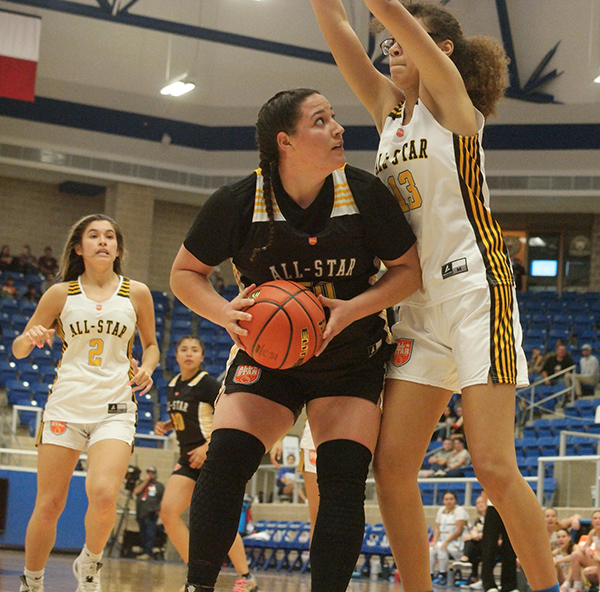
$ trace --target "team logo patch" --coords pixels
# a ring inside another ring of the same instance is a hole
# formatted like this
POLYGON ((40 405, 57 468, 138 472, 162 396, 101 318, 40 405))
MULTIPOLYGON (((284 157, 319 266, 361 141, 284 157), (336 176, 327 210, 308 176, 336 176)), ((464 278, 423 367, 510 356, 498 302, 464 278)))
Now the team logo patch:
POLYGON ((97 311, 101 311, 102 309, 102 305, 100 304, 96 304, 96 309, 97 311))
POLYGON ((247 365, 243 365, 238 367, 234 376, 233 381, 235 383, 248 385, 257 382, 260 376, 261 372, 259 368, 247 365))
POLYGON ((401 366, 408 362, 412 355, 414 340, 410 339, 400 339, 396 341, 396 349, 393 355, 392 359, 392 363, 396 366, 401 366))
POLYGON ((402 127, 398 128, 396 133, 397 137, 402 138, 404 135, 404 131, 402 127))
POLYGON ((313 246, 317 244, 317 237, 311 237, 308 239, 309 245, 313 246))
POLYGON ((309 453, 309 460, 310 464, 316 467, 316 456, 317 458, 316 450, 310 450, 309 453))
POLYGON ((65 433, 67 428, 67 426, 65 422, 57 421, 51 421, 50 424, 50 428, 52 433, 56 435, 61 435, 65 433))

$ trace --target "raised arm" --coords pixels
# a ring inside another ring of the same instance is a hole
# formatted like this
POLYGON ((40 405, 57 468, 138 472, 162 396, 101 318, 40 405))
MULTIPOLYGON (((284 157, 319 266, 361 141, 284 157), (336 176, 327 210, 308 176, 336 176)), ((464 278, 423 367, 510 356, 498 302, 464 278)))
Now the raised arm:
POLYGON ((460 73, 449 57, 454 48, 450 40, 434 40, 423 27, 398 0, 365 0, 365 4, 373 14, 399 43, 403 52, 416 66, 420 75, 419 97, 442 126, 458 134, 465 135, 475 135, 478 129, 473 106, 460 73))
POLYGON ((320 28, 339 68, 346 81, 361 102, 370 113, 380 132, 386 117, 402 98, 402 92, 385 76, 378 71, 374 66, 349 22, 341 0, 311 0, 312 5, 320 28))

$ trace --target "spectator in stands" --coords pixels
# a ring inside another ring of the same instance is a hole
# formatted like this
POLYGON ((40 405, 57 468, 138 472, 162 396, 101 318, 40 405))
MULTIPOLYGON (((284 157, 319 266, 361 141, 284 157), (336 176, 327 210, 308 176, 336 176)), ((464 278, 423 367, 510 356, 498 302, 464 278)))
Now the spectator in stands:
POLYGON ((26 301, 33 302, 39 302, 40 295, 33 284, 29 284, 25 293, 21 297, 21 299, 26 301))
MULTIPOLYGON (((296 457, 292 454, 288 454, 285 465, 279 468, 277 478, 278 492, 280 497, 286 498, 291 501, 293 495, 296 488, 296 457)), ((307 500, 301 487, 297 487, 298 497, 304 502, 307 500)))
POLYGON ((463 412, 463 408, 461 404, 457 404, 454 408, 456 416, 455 421, 451 426, 451 437, 458 436, 463 436, 464 432, 463 423, 464 419, 463 412))
POLYGON ((569 373, 565 375, 565 385, 570 386, 574 382, 575 397, 580 398, 584 391, 588 394, 593 394, 594 390, 598 383, 600 375, 600 365, 597 357, 592 354, 592 346, 588 343, 582 345, 581 350, 582 356, 579 363, 581 373, 569 373))
POLYGON ((481 545, 482 555, 481 580, 469 586, 474 590, 483 590, 487 592, 498 592, 493 572, 495 566, 497 562, 498 553, 500 553, 501 565, 501 590, 514 592, 517 588, 517 578, 516 574, 517 558, 505 526, 499 513, 484 493, 487 505, 486 518, 484 525, 481 545))
POLYGON ((463 537, 464 543, 463 555, 461 556, 460 561, 454 563, 454 567, 471 567, 471 572, 470 582, 474 583, 478 581, 478 568, 481 560, 482 548, 482 540, 487 504, 487 499, 485 495, 481 495, 476 500, 476 508, 478 515, 474 522, 470 532, 463 537))
POLYGON ((557 539, 558 547, 553 551, 554 561, 556 567, 558 580, 561 590, 564 591, 571 589, 572 579, 572 570, 570 564, 571 556, 574 550, 574 544, 570 534, 566 529, 561 529, 557 531, 557 539))
POLYGON ((451 432, 451 427, 457 419, 452 406, 448 405, 444 410, 443 414, 439 421, 434 434, 434 439, 441 441, 449 436, 451 432))
POLYGON ((545 362, 545 356, 541 353, 541 349, 538 347, 533 347, 531 351, 530 358, 528 361, 528 370, 529 374, 541 374, 541 372, 545 362))
POLYGON ((11 254, 9 245, 3 245, 0 250, 0 272, 9 271, 13 271, 13 257, 11 254))
POLYGON ((419 477, 432 477, 436 471, 445 470, 448 460, 452 454, 454 449, 454 445, 452 439, 448 438, 444 438, 441 449, 437 452, 431 455, 427 460, 427 468, 419 471, 419 477))
POLYGON ((58 263, 56 259, 53 255, 52 247, 48 246, 44 250, 44 255, 39 258, 38 263, 39 270, 46 278, 51 273, 54 277, 58 271, 58 263))
POLYGON ((16 272, 17 271, 24 274, 34 274, 38 272, 38 267, 37 258, 32 253, 29 245, 23 245, 21 254, 15 257, 13 261, 13 266, 16 272))
POLYGON ((48 274, 44 280, 42 281, 41 288, 42 294, 46 292, 57 280, 56 276, 52 274, 48 274))
POLYGON ((225 291, 225 282, 221 274, 220 266, 216 266, 213 271, 209 277, 209 279, 215 290, 219 295, 223 296, 225 291))
POLYGON ((464 439, 460 437, 452 437, 453 445, 453 450, 449 458, 445 469, 441 469, 435 472, 433 476, 440 477, 464 477, 464 470, 471 462, 470 454, 466 448, 464 439))
POLYGON ((564 370, 574 365, 573 360, 569 354, 565 345, 563 344, 557 346, 556 353, 547 358, 542 369, 542 377, 546 379, 545 382, 546 385, 555 384, 560 384, 565 383, 565 374, 549 380, 548 377, 562 370, 564 370))
POLYGON ((570 562, 571 577, 573 581, 573 592, 584 592, 583 582, 581 573, 583 568, 583 576, 588 579, 591 583, 597 585, 599 581, 598 571, 600 564, 600 555, 598 547, 600 546, 600 509, 593 512, 591 519, 591 529, 588 533, 587 538, 583 547, 575 546, 570 557, 570 562))
POLYGON ((18 295, 18 290, 15 285, 15 281, 13 277, 9 277, 5 279, 4 284, 0 290, 0 298, 16 298, 18 295))
POLYGON ((547 530, 551 546, 553 550, 558 547, 557 536, 557 531, 561 529, 568 529, 579 530, 581 526, 580 519, 581 518, 579 514, 574 514, 567 518, 558 521, 558 516, 557 511, 553 508, 548 508, 544 510, 544 516, 547 530))
POLYGON ((456 494, 448 490, 443 497, 443 507, 438 510, 433 537, 430 543, 430 571, 435 585, 443 586, 447 585, 447 575, 449 559, 460 560, 463 552, 464 544, 462 536, 465 527, 468 523, 468 514, 457 502, 456 494), (438 570, 434 578, 436 563, 438 570))
POLYGON ((157 470, 155 466, 151 466, 146 469, 146 476, 135 488, 133 492, 136 497, 136 517, 139 527, 139 531, 143 552, 137 559, 146 560, 154 558, 154 549, 156 541, 157 531, 157 524, 161 502, 165 489, 163 484, 157 480, 157 470))

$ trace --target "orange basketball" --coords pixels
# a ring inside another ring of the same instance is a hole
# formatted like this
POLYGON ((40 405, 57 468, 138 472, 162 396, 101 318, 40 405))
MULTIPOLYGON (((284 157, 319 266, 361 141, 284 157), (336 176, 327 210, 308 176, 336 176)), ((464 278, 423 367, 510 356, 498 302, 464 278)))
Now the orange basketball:
POLYGON ((311 358, 321 345, 326 322, 324 310, 317 297, 308 289, 294 282, 283 280, 278 280, 261 284, 249 296, 255 303, 246 310, 253 316, 252 321, 240 321, 239 325, 249 331, 248 336, 240 336, 240 340, 248 353, 255 361, 266 367, 274 369, 286 369, 302 365, 311 358))

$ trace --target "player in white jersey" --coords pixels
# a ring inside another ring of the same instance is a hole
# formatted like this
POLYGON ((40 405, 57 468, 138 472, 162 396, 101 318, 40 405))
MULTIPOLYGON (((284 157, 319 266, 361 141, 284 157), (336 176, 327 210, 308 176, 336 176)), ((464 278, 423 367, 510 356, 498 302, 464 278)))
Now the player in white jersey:
POLYGON ((65 505, 71 477, 82 450, 88 450, 86 488, 89 503, 85 518, 86 536, 84 548, 73 564, 74 574, 78 581, 77 592, 100 592, 101 555, 115 522, 117 499, 127 468, 135 436, 136 408, 135 391, 144 394, 152 387, 152 374, 160 358, 155 333, 153 301, 150 292, 144 284, 121 276, 121 260, 124 252, 123 235, 115 221, 101 213, 82 218, 73 226, 63 252, 60 274, 63 281, 52 286, 45 292, 24 331, 13 343, 13 355, 24 359, 35 347, 42 348, 58 333, 63 341, 62 356, 55 381, 51 388, 38 438, 38 468, 36 504, 27 529, 25 548, 25 566, 20 592, 42 592, 45 566, 55 540, 57 522, 65 505), (139 367, 131 357, 133 340, 137 328, 144 352, 139 367))
POLYGON ((423 289, 402 304, 394 334, 398 346, 388 372, 383 409, 383 419, 375 460, 379 503, 405 592, 424 592, 432 587, 427 561, 426 524, 417 482, 418 471, 435 426, 454 391, 462 391, 465 433, 477 477, 500 513, 533 590, 558 589, 552 558, 546 541, 543 516, 534 494, 518 471, 514 449, 515 388, 527 382, 511 265, 500 229, 489 209, 481 140, 484 118, 492 114, 506 87, 507 58, 499 42, 486 37, 465 38, 455 17, 439 3, 364 0, 366 5, 390 35, 381 44, 382 54, 389 56, 390 78, 377 71, 350 25, 341 0, 311 0, 317 19, 343 76, 370 113, 381 136, 375 171, 398 199, 416 235, 423 276, 423 289))

